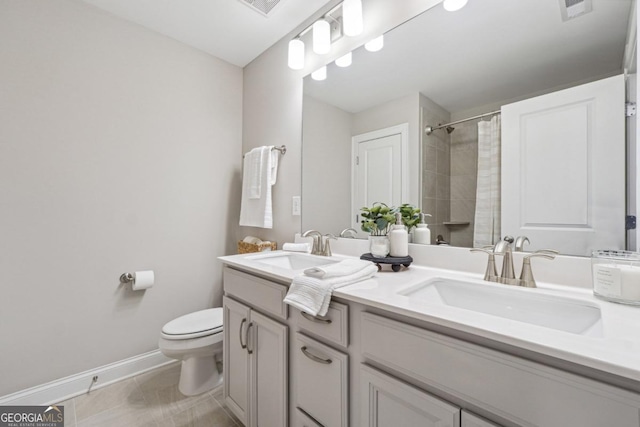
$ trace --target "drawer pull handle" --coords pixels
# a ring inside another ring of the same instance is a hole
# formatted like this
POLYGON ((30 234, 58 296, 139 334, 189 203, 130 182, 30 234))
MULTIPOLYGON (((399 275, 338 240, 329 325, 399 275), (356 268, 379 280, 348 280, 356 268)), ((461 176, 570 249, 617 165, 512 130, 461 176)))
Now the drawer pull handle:
POLYGON ((248 346, 244 343, 243 342, 242 334, 243 330, 243 326, 246 322, 247 318, 243 318, 240 325, 239 332, 239 339, 241 346, 242 349, 246 349, 247 347, 248 346))
POLYGON ((302 310, 301 314, 304 318, 310 321, 311 321, 324 324, 331 324, 333 320, 329 319, 322 319, 311 315, 303 311, 302 310))
POLYGON ((253 349, 248 348, 249 340, 249 332, 252 327, 253 327, 254 323, 252 322, 250 322, 246 330, 246 339, 247 345, 246 343, 247 351, 249 355, 253 353, 253 349))
POLYGON ((302 353, 310 359, 316 362, 324 364, 331 364, 333 360, 329 359, 324 359, 314 355, 307 351, 307 346, 302 346, 301 349, 302 353))

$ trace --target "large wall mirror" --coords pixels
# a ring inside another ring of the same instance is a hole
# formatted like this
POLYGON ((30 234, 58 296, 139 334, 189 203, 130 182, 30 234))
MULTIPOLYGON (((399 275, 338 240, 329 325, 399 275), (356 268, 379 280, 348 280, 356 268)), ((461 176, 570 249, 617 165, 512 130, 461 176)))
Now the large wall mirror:
POLYGON ((625 73, 635 79, 635 59, 627 61, 629 36, 633 0, 586 0, 587 12, 568 19, 563 0, 472 0, 459 12, 446 12, 440 4, 385 34, 385 47, 377 52, 355 49, 351 66, 343 68, 329 63, 326 81, 304 80, 302 172, 302 228, 337 234, 348 227, 357 228, 359 202, 382 197, 416 205, 428 214, 433 244, 438 236, 452 246, 478 247, 495 233, 498 239, 507 234, 529 236, 532 244, 524 250, 557 247, 565 254, 588 255, 591 248, 625 248, 624 213, 626 176, 624 106, 619 104, 620 114, 608 128, 609 134, 587 135, 588 143, 584 148, 568 146, 562 142, 574 132, 570 126, 584 117, 603 116, 599 101, 591 101, 575 113, 566 108, 591 96, 568 91, 602 81, 615 81, 624 104, 625 73), (606 167, 617 171, 620 179, 612 180, 622 210, 611 211, 612 200, 605 198, 593 205, 593 184, 601 182, 599 175, 590 176, 594 165, 600 164, 598 150, 618 152, 606 167), (392 140, 396 134, 401 141, 397 160, 386 162, 392 154, 371 161, 371 168, 382 171, 363 191, 355 168, 366 151, 361 141, 376 141, 378 153, 393 153, 392 140), (551 122, 539 119, 526 101, 567 92, 580 101, 566 101, 551 122), (617 238, 591 242, 583 229, 588 229, 598 214, 615 218, 617 238), (573 239, 562 226, 544 224, 548 212, 559 213, 587 238, 574 247, 562 244, 573 239), (502 137, 513 134, 534 135, 542 142, 516 150, 502 137), (507 209, 507 217, 529 218, 534 227, 506 222, 500 215, 506 205, 515 206, 518 215, 507 209), (497 196, 491 177, 496 168, 509 175, 515 169, 519 179, 502 175, 497 196), (500 144, 498 166, 485 158, 497 138, 500 144), (594 149, 591 140, 606 140, 616 150, 594 149), (498 205, 497 215, 486 212, 487 205, 498 205), (398 184, 392 184, 394 167, 399 169, 398 184), (573 190, 583 180, 587 190, 573 190), (578 208, 564 202, 575 197, 578 208), (545 234, 533 230, 542 223, 545 234), (522 200, 521 190, 533 192, 522 200), (557 188, 556 195, 547 194, 549 188, 557 188), (487 201, 486 197, 497 197, 497 201, 487 201), (508 132, 503 122, 509 118, 508 132), (549 172, 563 170, 565 175, 549 172))

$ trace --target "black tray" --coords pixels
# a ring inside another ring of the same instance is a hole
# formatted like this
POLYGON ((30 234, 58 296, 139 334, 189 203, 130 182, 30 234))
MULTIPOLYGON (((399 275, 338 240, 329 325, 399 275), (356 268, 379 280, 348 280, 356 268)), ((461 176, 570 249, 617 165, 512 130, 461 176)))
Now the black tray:
POLYGON ((388 256, 383 258, 375 257, 370 253, 366 253, 361 255, 360 259, 370 261, 376 264, 379 272, 382 268, 382 264, 390 264, 393 271, 396 272, 400 270, 402 266, 409 267, 413 260, 411 256, 401 257, 396 257, 388 256))

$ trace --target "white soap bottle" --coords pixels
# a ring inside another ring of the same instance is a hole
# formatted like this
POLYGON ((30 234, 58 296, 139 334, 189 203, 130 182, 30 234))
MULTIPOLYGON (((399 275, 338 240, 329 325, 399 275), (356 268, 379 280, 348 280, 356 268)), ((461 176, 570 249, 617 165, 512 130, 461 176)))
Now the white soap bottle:
POLYGON ((428 224, 425 223, 425 217, 432 215, 421 213, 421 223, 417 224, 417 226, 413 233, 413 242, 417 244, 423 244, 427 245, 431 244, 431 231, 428 227, 428 224))
POLYGON ((389 234, 390 246, 390 256, 395 257, 404 257, 408 256, 408 234, 406 229, 402 221, 402 215, 398 212, 396 215, 396 223, 392 227, 392 229, 389 234))

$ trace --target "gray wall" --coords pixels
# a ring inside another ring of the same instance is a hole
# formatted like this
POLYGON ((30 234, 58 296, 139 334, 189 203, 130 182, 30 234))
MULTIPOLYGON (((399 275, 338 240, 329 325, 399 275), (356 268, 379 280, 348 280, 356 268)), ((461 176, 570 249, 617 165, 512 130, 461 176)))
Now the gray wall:
POLYGON ((221 303, 221 268, 215 257, 235 251, 233 231, 239 212, 243 70, 80 2, 65 0, 0 0, 0 222, 0 338, 0 396, 156 349, 161 325, 176 316, 221 303), (118 284, 121 272, 155 269, 156 285, 147 291, 134 293, 118 284))

